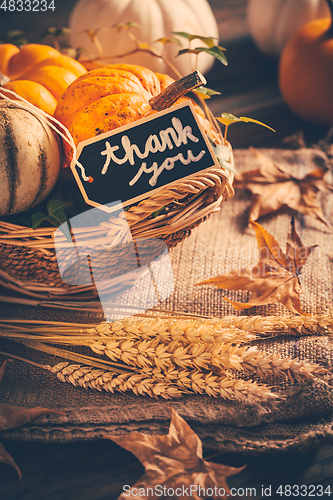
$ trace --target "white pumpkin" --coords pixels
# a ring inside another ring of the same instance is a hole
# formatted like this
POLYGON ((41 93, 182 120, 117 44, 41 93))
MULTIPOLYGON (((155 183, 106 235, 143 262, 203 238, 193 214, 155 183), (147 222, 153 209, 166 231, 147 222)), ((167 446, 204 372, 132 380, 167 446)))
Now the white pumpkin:
MULTIPOLYGON (((138 24, 140 28, 132 28, 134 36, 142 42, 150 44, 160 38, 165 37, 171 38, 174 31, 180 31, 203 36, 214 37, 218 40, 219 33, 215 18, 207 0, 79 0, 72 11, 69 20, 69 26, 71 30, 70 43, 74 48, 80 47, 97 56, 97 51, 95 46, 84 31, 88 29, 100 29, 97 36, 102 46, 104 55, 117 55, 132 51, 136 47, 128 36, 125 30, 119 31, 111 26, 115 24, 133 22, 138 24)), ((156 72, 168 74, 175 77, 167 65, 158 58, 144 52, 137 52, 124 58, 110 58, 102 61, 108 64, 121 63, 128 63, 144 66, 156 72)), ((182 75, 190 73, 191 67, 188 54, 182 55, 174 59, 181 47, 173 43, 166 45, 165 55, 167 59, 171 61, 182 75)), ((203 73, 208 71, 214 63, 214 57, 201 52, 197 69, 203 73)), ((205 46, 199 39, 192 42, 192 47, 205 46)), ((155 43, 154 47, 161 52, 163 47, 161 43, 155 43)), ((187 39, 181 39, 183 48, 187 48, 187 39)))
POLYGON ((249 0, 247 10, 247 19, 250 32, 256 44, 260 50, 269 56, 274 58, 278 58, 286 43, 297 30, 306 23, 319 18, 326 17, 330 15, 328 6, 325 0, 249 0))
POLYGON ((31 112, 16 106, 14 101, 10 103, 0 100, 0 183, 1 187, 0 206, 0 215, 8 215, 23 212, 41 202, 50 193, 56 182, 60 171, 60 153, 57 139, 50 128, 44 120, 38 118, 31 112))

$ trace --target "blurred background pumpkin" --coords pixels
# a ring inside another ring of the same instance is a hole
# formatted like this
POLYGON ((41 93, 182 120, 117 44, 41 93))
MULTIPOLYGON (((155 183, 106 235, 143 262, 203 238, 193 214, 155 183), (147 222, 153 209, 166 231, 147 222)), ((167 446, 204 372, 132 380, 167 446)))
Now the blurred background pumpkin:
POLYGON ((250 33, 259 51, 277 61, 277 84, 283 100, 295 115, 310 123, 322 125, 333 125, 333 93, 332 89, 333 73, 333 0, 248 0, 247 9, 247 20, 250 33))
MULTIPOLYGON (((154 41, 164 37, 168 38, 172 37, 172 32, 186 32, 202 36, 219 38, 219 34, 217 24, 208 0, 96 0, 79 0, 70 14, 69 25, 71 30, 70 43, 74 48, 82 48, 97 56, 99 51, 87 33, 87 30, 98 30, 98 39, 105 56, 129 53, 126 57, 121 57, 121 62, 140 65, 148 68, 155 72, 170 73, 170 69, 159 59, 145 52, 132 53, 135 45, 128 35, 125 28, 119 32, 113 25, 118 24, 134 23, 138 25, 132 29, 134 34, 138 40, 154 46, 155 50, 162 51, 163 45, 154 41)), ((191 68, 188 56, 183 56, 172 61, 182 75, 190 73, 191 68)), ((207 72, 213 65, 214 59, 209 54, 201 54, 199 60, 197 69, 203 73, 207 72)), ((181 47, 173 43, 165 44, 164 56, 169 60, 173 60, 181 47)), ((102 60, 106 64, 113 64, 120 62, 118 58, 111 57, 102 60)), ((197 39, 196 46, 206 46, 197 39)))
POLYGON ((308 23, 298 30, 291 38, 285 47, 282 53, 279 66, 279 87, 285 101, 296 114, 302 118, 311 122, 326 125, 333 125, 333 2, 330 0, 331 16, 308 23))
POLYGON ((278 58, 289 39, 296 31, 306 23, 329 15, 329 10, 325 0, 249 0, 247 8, 247 19, 250 32, 258 48, 267 55, 274 58, 278 58))

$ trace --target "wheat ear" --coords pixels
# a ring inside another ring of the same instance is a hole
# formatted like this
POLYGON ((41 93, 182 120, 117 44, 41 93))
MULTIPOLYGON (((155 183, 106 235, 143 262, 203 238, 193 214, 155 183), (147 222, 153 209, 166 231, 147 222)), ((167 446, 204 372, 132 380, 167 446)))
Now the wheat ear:
POLYGON ((111 323, 103 323, 93 329, 89 329, 89 333, 102 335, 100 341, 87 341, 87 345, 97 354, 106 356, 113 361, 122 362, 141 369, 147 367, 156 366, 163 371, 171 368, 180 369, 216 370, 218 368, 256 373, 260 376, 288 377, 291 381, 295 379, 300 381, 326 372, 322 367, 304 360, 298 361, 289 357, 283 358, 278 354, 266 354, 254 346, 240 346, 221 342, 221 330, 215 327, 215 322, 210 322, 206 328, 206 322, 200 322, 198 327, 197 322, 190 320, 177 322, 156 320, 135 320, 111 323))
POLYGON ((251 381, 233 378, 230 372, 240 372, 275 377, 284 375, 292 381, 301 381, 326 372, 321 366, 304 361, 298 361, 289 357, 283 358, 278 354, 266 354, 254 346, 240 345, 264 334, 316 334, 331 333, 333 320, 327 316, 311 317, 230 317, 221 319, 175 318, 131 318, 111 323, 104 322, 97 325, 87 325, 33 321, 23 323, 3 319, 0 323, 0 335, 22 342, 31 347, 77 361, 73 366, 67 362, 51 367, 40 366, 55 373, 60 380, 99 390, 114 391, 132 391, 137 394, 146 394, 152 397, 162 396, 166 398, 177 397, 185 393, 197 393, 237 400, 249 400, 264 401, 277 397, 268 386, 251 381), (111 362, 44 345, 41 341, 45 342, 75 345, 87 345, 96 353, 107 356, 111 362))
POLYGON ((333 318, 325 313, 324 315, 302 316, 229 316, 220 320, 220 327, 225 328, 235 328, 255 334, 266 335, 270 335, 274 334, 279 335, 302 336, 311 335, 329 335, 333 333, 333 318))
POLYGON ((75 386, 94 389, 100 391, 104 390, 112 393, 116 391, 123 392, 131 391, 138 395, 147 395, 154 398, 161 397, 168 399, 182 396, 185 393, 207 394, 214 397, 220 397, 231 400, 259 402, 278 398, 279 396, 271 391, 270 387, 251 381, 237 380, 225 375, 215 375, 211 373, 204 373, 197 370, 171 370, 165 374, 155 369, 146 369, 141 372, 124 374, 119 375, 115 373, 76 364, 71 366, 68 362, 62 362, 52 367, 47 364, 45 368, 56 374, 59 380, 63 382, 68 382, 75 386))

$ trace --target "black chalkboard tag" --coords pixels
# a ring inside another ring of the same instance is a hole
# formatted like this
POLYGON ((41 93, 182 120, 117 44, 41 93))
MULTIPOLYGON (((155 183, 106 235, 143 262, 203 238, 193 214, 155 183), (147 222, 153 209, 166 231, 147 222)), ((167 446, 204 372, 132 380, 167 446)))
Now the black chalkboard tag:
POLYGON ((71 164, 71 169, 86 203, 110 213, 121 208, 134 204, 150 196, 165 187, 214 166, 220 167, 207 137, 198 119, 192 103, 188 100, 147 117, 80 143, 77 148, 77 164, 74 159, 71 164), (121 199, 121 205, 112 203, 121 199))

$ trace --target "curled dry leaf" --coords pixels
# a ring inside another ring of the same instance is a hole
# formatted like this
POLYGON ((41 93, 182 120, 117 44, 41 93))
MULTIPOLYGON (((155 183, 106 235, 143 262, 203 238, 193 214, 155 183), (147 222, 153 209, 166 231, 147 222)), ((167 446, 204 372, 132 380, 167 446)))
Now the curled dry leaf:
POLYGON ((253 193, 249 218, 255 221, 260 217, 279 210, 281 207, 286 206, 305 215, 311 216, 327 225, 322 209, 317 199, 317 194, 319 191, 326 192, 333 192, 333 187, 324 180, 324 175, 329 169, 325 167, 320 167, 314 170, 301 179, 296 178, 286 169, 281 166, 276 165, 271 159, 254 148, 250 148, 260 163, 259 167, 242 173, 236 178, 234 184, 235 188, 244 189, 248 189, 253 193))
MULTIPOLYGON (((63 414, 63 413, 48 409, 36 407, 37 408, 29 408, 13 406, 2 403, 0 403, 0 433, 13 428, 18 427, 39 417, 45 414, 54 413, 63 414)), ((11 456, 6 451, 2 444, 0 442, 0 463, 4 463, 10 465, 15 468, 18 473, 20 480, 21 478, 21 474, 20 470, 11 456)), ((0 382, 2 380, 6 364, 6 360, 0 368, 0 382)))
POLYGON ((286 247, 286 253, 283 253, 278 243, 273 236, 258 223, 250 220, 250 225, 255 229, 258 245, 260 258, 258 264, 252 268, 245 268, 214 277, 199 283, 197 285, 212 284, 224 289, 233 290, 247 290, 253 293, 248 303, 243 303, 232 301, 224 297, 223 298, 230 303, 238 310, 271 303, 281 303, 294 313, 306 314, 301 308, 299 295, 302 291, 299 277, 308 257, 316 246, 304 247, 295 229, 294 220, 292 219, 290 232, 288 236, 286 247))
POLYGON ((118 444, 135 455, 145 467, 145 473, 134 486, 120 496, 119 499, 123 500, 127 499, 132 500, 139 498, 152 500, 161 497, 171 497, 176 496, 179 500, 191 497, 197 500, 206 497, 222 499, 230 497, 230 492, 225 478, 241 471, 245 467, 239 468, 230 467, 206 461, 203 458, 202 443, 198 436, 178 413, 172 409, 172 416, 168 435, 149 435, 138 432, 133 432, 123 436, 104 436, 118 444), (170 495, 171 490, 177 493, 170 495))

